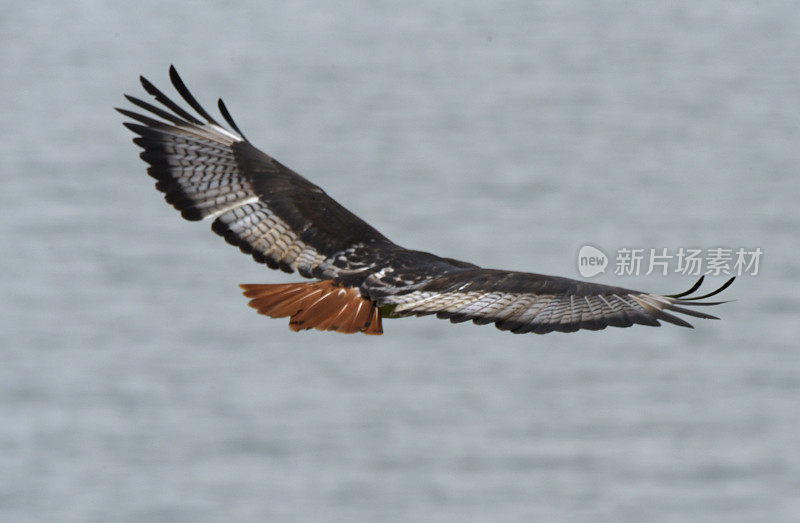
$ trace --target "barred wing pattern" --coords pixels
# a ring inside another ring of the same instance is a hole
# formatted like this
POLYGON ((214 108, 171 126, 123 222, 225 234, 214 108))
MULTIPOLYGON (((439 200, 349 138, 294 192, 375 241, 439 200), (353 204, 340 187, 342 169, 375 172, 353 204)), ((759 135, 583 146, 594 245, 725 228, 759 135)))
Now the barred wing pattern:
POLYGON ((220 111, 232 130, 226 129, 212 118, 192 96, 175 69, 170 67, 170 77, 174 86, 184 99, 205 121, 201 120, 179 106, 142 76, 141 85, 164 107, 158 107, 135 97, 126 95, 130 102, 148 114, 117 108, 119 112, 136 121, 123 124, 139 136, 133 141, 144 150, 139 156, 149 164, 148 173, 157 180, 156 188, 165 194, 165 199, 188 220, 214 219, 212 229, 257 261, 287 272, 297 271, 305 277, 333 277, 343 270, 357 271, 370 264, 367 252, 377 246, 392 245, 385 237, 328 196, 323 190, 251 145, 239 130, 222 101, 218 101, 220 111), (335 256, 347 252, 348 257, 335 256))
POLYGON ((699 301, 721 292, 733 282, 733 277, 714 292, 692 298, 688 297, 700 287, 703 277, 690 289, 683 293, 667 296, 641 292, 623 288, 545 275, 487 269, 468 269, 434 279, 413 292, 386 297, 382 301, 393 306, 393 314, 400 316, 436 314, 440 318, 457 323, 471 320, 478 325, 494 323, 497 328, 519 334, 531 332, 541 334, 554 331, 573 332, 580 329, 599 330, 609 326, 628 327, 636 324, 660 326, 660 320, 692 329, 692 325, 668 311, 706 319, 719 319, 714 316, 687 308, 693 306, 713 306, 724 302, 699 301))
POLYGON ((552 276, 480 268, 473 264, 399 247, 327 195, 322 189, 251 145, 239 129, 221 99, 217 105, 229 129, 214 120, 190 93, 173 66, 169 75, 175 89, 196 114, 185 110, 141 76, 141 84, 160 106, 129 95, 125 98, 143 112, 116 109, 134 121, 123 124, 138 136, 133 141, 143 149, 140 155, 166 200, 188 220, 213 219, 212 229, 245 253, 267 266, 318 280, 310 283, 240 285, 253 308, 270 317, 289 317, 292 330, 312 329, 382 334, 381 318, 432 314, 456 322, 495 323, 499 329, 519 333, 571 332, 580 329, 599 330, 608 326, 627 327, 636 324, 659 326, 661 321, 691 328, 689 323, 672 313, 707 319, 717 318, 687 307, 723 304, 703 300, 729 287, 733 277, 715 292, 689 298, 702 284, 702 278, 687 292, 665 296, 552 276))

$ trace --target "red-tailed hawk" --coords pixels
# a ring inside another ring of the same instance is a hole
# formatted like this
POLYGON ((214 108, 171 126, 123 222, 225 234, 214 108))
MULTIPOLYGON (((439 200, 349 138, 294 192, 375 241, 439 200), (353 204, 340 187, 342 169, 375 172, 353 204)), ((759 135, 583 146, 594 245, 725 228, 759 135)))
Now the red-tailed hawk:
POLYGON ((349 333, 382 334, 381 318, 434 314, 455 323, 471 320, 477 324, 494 323, 499 329, 519 333, 571 332, 580 329, 599 330, 608 326, 627 327, 636 324, 659 326, 661 320, 688 328, 692 325, 672 313, 712 319, 716 317, 686 307, 717 305, 722 302, 698 301, 719 293, 732 283, 733 277, 715 291, 702 296, 688 297, 699 288, 702 278, 686 293, 661 295, 547 275, 481 268, 473 264, 399 247, 327 195, 323 190, 252 145, 238 128, 221 99, 217 105, 229 129, 216 122, 190 94, 174 67, 170 67, 171 83, 197 116, 179 106, 143 77, 139 78, 144 88, 162 107, 125 95, 131 103, 149 114, 116 109, 134 121, 123 124, 138 135, 133 141, 142 149, 141 158, 149 164, 148 174, 157 180, 156 187, 186 220, 213 219, 211 229, 257 261, 270 267, 317 280, 309 283, 271 284, 241 284, 250 306, 273 318, 289 317, 291 330, 316 329, 349 333))

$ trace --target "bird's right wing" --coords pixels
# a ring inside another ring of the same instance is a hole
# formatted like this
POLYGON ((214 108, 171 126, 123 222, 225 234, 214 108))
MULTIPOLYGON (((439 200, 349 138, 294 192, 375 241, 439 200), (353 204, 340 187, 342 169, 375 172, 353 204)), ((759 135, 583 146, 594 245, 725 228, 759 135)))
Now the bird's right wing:
POLYGON ((164 194, 166 200, 188 220, 214 219, 212 229, 260 263, 289 272, 297 271, 305 277, 335 277, 342 272, 357 272, 371 264, 370 252, 376 248, 393 244, 376 230, 328 196, 323 190, 250 144, 238 128, 221 100, 218 104, 221 114, 230 126, 230 130, 216 122, 195 99, 184 84, 174 67, 170 67, 170 78, 178 93, 197 112, 198 118, 174 102, 143 77, 141 82, 145 90, 160 103, 160 107, 126 94, 127 99, 147 114, 121 109, 116 110, 135 121, 124 124, 138 135, 133 141, 144 150, 139 156, 149 164, 148 173, 157 180, 156 188, 164 194))
POLYGON ((545 333, 553 331, 572 332, 580 329, 597 330, 610 326, 627 327, 637 324, 659 326, 661 321, 692 328, 690 324, 673 313, 708 319, 718 318, 686 307, 716 305, 724 302, 698 301, 720 293, 733 282, 733 277, 716 290, 703 296, 689 297, 702 283, 703 277, 688 291, 672 295, 662 295, 559 277, 520 272, 475 268, 452 272, 435 278, 411 292, 384 296, 378 301, 382 307, 390 306, 394 315, 423 315, 434 314, 455 323, 472 320, 476 324, 496 323, 497 328, 515 333, 545 333))

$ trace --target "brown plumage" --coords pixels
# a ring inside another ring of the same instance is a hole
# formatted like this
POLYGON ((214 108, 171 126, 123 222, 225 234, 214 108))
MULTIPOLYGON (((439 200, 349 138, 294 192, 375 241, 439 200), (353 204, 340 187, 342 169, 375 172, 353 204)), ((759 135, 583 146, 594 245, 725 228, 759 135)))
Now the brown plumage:
POLYGON ((276 318, 290 317, 290 329, 294 331, 309 329, 327 330, 345 333, 383 334, 380 312, 373 301, 362 298, 357 288, 345 287, 330 280, 307 283, 269 284, 240 284, 246 297, 251 298, 249 305, 254 308, 261 314, 276 318))
POLYGON ((717 318, 696 309, 724 302, 700 301, 718 294, 731 284, 733 277, 715 291, 694 297, 704 278, 681 294, 665 295, 547 275, 482 268, 473 264, 400 247, 330 197, 318 186, 253 146, 239 129, 221 99, 217 104, 229 129, 214 120, 187 89, 174 67, 169 67, 172 84, 196 115, 178 105, 143 77, 140 83, 160 106, 126 95, 127 100, 143 112, 117 109, 132 120, 123 124, 135 133, 134 143, 143 149, 140 155, 149 165, 147 171, 167 201, 188 220, 213 219, 212 230, 258 262, 317 281, 309 283, 242 285, 253 309, 273 318, 289 317, 291 330, 315 329, 349 333, 381 334, 381 310, 393 317, 432 315, 455 322, 494 323, 497 328, 515 333, 588 330, 639 325, 659 326, 661 321, 691 328, 688 322, 675 314, 706 319, 717 318))

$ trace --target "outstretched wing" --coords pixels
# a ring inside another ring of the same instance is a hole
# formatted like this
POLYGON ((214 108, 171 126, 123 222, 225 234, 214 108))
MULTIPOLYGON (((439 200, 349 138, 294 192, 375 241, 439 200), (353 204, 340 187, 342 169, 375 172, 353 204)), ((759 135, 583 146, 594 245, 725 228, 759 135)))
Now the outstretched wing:
POLYGON ((169 71, 172 84, 185 101, 197 112, 198 118, 174 102, 143 77, 139 78, 144 88, 162 107, 128 95, 127 99, 147 114, 117 108, 119 112, 136 121, 123 124, 139 136, 133 139, 143 150, 140 156, 149 164, 148 173, 157 180, 156 188, 165 194, 165 199, 188 220, 214 219, 212 229, 260 263, 289 272, 296 270, 305 277, 334 277, 343 271, 357 271, 370 265, 369 249, 394 245, 376 230, 329 197, 323 190, 251 145, 238 128, 221 99, 217 102, 221 113, 231 129, 227 129, 213 119, 191 95, 173 66, 169 71))
POLYGON ((410 293, 384 296, 379 302, 381 306, 390 306, 394 315, 421 315, 434 314, 455 323, 471 320, 477 324, 495 323, 497 328, 515 333, 533 332, 541 334, 553 331, 572 332, 582 329, 599 330, 608 326, 627 327, 637 324, 659 326, 661 321, 692 328, 691 324, 669 312, 707 319, 718 318, 686 307, 716 305, 723 302, 704 302, 698 301, 721 292, 733 282, 733 277, 714 292, 693 298, 687 297, 699 288, 703 277, 690 289, 683 293, 665 296, 616 287, 558 277, 527 273, 486 269, 468 269, 435 278, 410 293))

